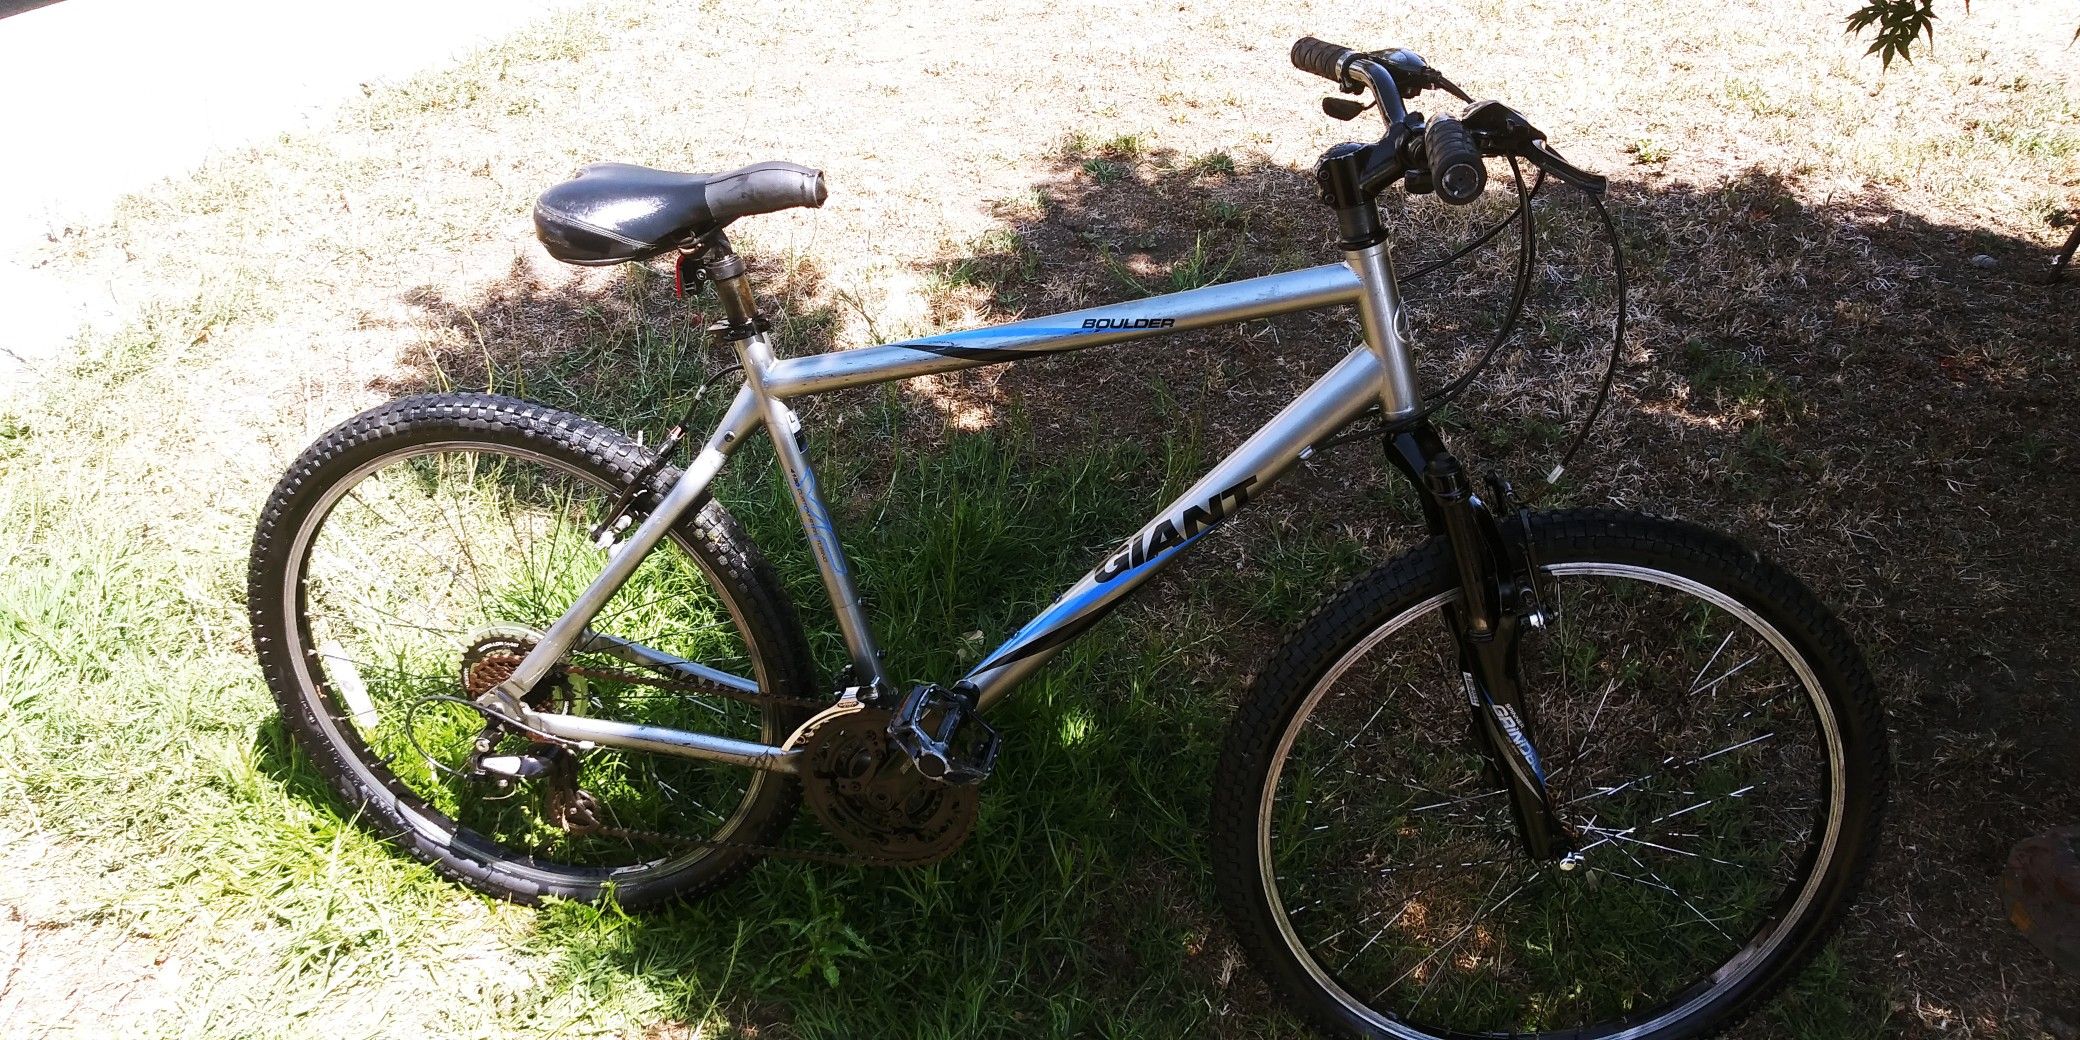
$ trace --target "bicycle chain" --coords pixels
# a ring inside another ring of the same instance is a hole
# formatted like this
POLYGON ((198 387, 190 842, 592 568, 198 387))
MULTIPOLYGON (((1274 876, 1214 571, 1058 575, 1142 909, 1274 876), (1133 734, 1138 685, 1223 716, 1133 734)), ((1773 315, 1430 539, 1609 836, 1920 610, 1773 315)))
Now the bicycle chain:
MULTIPOLYGON (((742 851, 770 857, 793 859, 837 865, 889 867, 922 865, 915 862, 851 853, 839 853, 759 843, 695 838, 635 828, 618 827, 599 822, 590 794, 575 788, 571 804, 563 809, 552 808, 552 817, 568 832, 579 836, 595 835, 684 847, 742 851)), ((557 792, 552 786, 552 799, 557 792)))
MULTIPOLYGON (((575 836, 593 835, 672 846, 746 852, 766 856, 848 866, 916 866, 915 861, 853 853, 838 853, 761 843, 690 837, 659 831, 610 825, 599 819, 596 800, 576 784, 576 756, 565 753, 546 778, 549 813, 553 822, 575 836)), ((703 693, 754 704, 776 704, 821 709, 831 707, 830 701, 776 694, 746 693, 719 684, 692 680, 668 680, 610 669, 565 665, 561 670, 567 675, 703 693)))
POLYGON ((758 705, 773 704, 820 709, 828 707, 834 702, 824 699, 765 693, 748 693, 717 683, 701 680, 672 680, 640 673, 565 664, 559 670, 566 675, 656 687, 661 689, 706 694, 758 705))

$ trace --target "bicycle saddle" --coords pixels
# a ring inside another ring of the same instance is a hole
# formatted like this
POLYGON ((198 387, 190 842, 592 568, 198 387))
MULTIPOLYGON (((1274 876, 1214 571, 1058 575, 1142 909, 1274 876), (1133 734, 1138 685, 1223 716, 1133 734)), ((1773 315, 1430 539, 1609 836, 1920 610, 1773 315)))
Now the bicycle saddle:
POLYGON ((575 265, 598 266, 644 260, 742 217, 796 207, 819 207, 828 195, 821 171, 783 162, 765 162, 714 175, 679 173, 620 163, 586 165, 575 177, 549 188, 539 196, 533 212, 537 235, 551 256, 575 265))

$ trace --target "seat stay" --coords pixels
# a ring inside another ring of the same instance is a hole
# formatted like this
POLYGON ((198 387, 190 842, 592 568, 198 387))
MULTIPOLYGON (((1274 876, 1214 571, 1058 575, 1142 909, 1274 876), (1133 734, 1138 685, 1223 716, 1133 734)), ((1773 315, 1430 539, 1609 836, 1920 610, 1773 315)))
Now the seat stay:
POLYGON ((728 459, 763 419, 758 397, 749 386, 740 389, 710 437, 657 507, 631 532, 610 546, 608 563, 560 619, 551 624, 506 680, 487 693, 503 710, 519 713, 527 710, 524 698, 587 634, 589 625, 636 572, 647 556, 688 512, 705 500, 709 487, 728 459))

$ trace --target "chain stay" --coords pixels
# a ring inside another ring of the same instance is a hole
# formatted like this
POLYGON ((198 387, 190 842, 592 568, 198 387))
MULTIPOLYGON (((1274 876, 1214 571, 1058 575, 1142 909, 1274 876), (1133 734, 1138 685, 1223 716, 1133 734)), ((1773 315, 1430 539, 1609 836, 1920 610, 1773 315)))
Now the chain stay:
MULTIPOLYGON (((548 813, 553 823, 575 836, 598 836, 670 846, 746 852, 764 856, 847 866, 914 867, 937 861, 887 857, 851 852, 842 853, 751 842, 691 837, 637 828, 621 827, 605 823, 599 818, 598 805, 590 793, 576 786, 577 752, 559 747, 555 765, 544 778, 548 813)), ((605 669, 565 666, 563 674, 711 694, 755 704, 769 703, 825 709, 832 705, 822 700, 771 694, 748 694, 712 683, 655 679, 648 676, 605 669)))

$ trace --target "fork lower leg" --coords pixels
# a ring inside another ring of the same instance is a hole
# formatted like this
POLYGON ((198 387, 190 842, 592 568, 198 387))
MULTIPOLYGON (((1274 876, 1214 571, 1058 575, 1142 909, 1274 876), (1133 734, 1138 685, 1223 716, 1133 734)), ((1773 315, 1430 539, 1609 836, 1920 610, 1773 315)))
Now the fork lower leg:
POLYGON ((1557 859, 1574 849, 1573 838, 1555 813, 1545 765, 1536 747, 1534 718, 1520 680, 1519 647, 1522 624, 1538 610, 1528 573, 1517 575, 1490 506, 1476 497, 1463 468, 1427 424, 1419 424, 1389 440, 1390 457, 1417 485, 1432 532, 1443 535, 1450 544, 1462 594, 1448 611, 1458 649, 1459 666, 1476 741, 1509 793, 1524 849, 1535 860, 1557 859))

